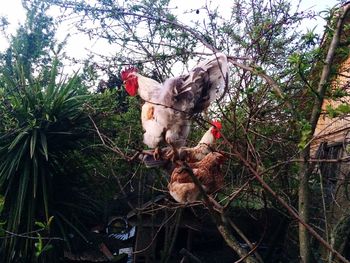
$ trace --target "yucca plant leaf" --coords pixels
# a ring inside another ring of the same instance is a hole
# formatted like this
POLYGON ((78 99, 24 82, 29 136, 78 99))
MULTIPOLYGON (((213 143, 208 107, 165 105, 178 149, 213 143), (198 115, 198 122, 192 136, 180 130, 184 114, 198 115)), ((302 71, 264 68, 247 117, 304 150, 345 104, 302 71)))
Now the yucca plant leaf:
POLYGON ((46 226, 47 224, 48 229, 53 221, 54 217, 54 216, 50 216, 48 220, 46 226))
POLYGON ((25 130, 19 133, 16 137, 12 142, 8 148, 8 150, 11 150, 19 144, 21 139, 26 135, 28 134, 27 130, 25 130))
POLYGON ((33 175, 32 173, 33 181, 33 198, 36 198, 37 189, 38 181, 38 176, 39 178, 38 171, 38 162, 35 154, 32 158, 32 171, 33 175))
POLYGON ((47 160, 48 162, 48 151, 47 138, 44 132, 40 131, 39 130, 40 136, 41 148, 44 154, 46 162, 47 160))
POLYGON ((47 91, 47 97, 49 102, 50 100, 54 94, 54 93, 57 89, 56 88, 56 77, 58 73, 58 69, 57 68, 58 64, 58 60, 57 57, 54 61, 50 74, 50 77, 48 86, 47 91))
POLYGON ((48 132, 48 134, 55 135, 72 135, 75 133, 71 132, 62 132, 56 131, 58 132, 48 132))
POLYGON ((32 159, 35 151, 37 139, 37 131, 35 128, 32 133, 30 144, 30 156, 32 159))
POLYGON ((41 168, 41 175, 42 193, 44 207, 45 217, 46 221, 48 221, 49 215, 49 206, 48 195, 47 182, 46 182, 48 175, 48 171, 45 171, 44 168, 41 168))
POLYGON ((19 168, 19 165, 22 163, 20 162, 26 151, 28 147, 29 142, 29 138, 27 137, 22 145, 21 144, 18 150, 17 148, 17 150, 14 154, 15 158, 13 158, 16 162, 16 170, 20 169, 19 168))

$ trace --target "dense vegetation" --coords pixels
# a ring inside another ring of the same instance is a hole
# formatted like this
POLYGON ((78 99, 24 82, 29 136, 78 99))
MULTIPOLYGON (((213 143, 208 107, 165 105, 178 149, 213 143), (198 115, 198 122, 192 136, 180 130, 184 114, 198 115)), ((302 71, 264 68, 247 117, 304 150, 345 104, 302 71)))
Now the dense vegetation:
MULTIPOLYGON (((158 80, 186 71, 192 63, 205 55, 219 50, 234 58, 230 66, 230 81, 224 99, 212 106, 210 112, 196 117, 188 144, 194 144, 205 129, 203 120, 218 118, 223 122, 223 139, 217 147, 231 157, 226 165, 225 187, 216 199, 223 208, 220 212, 209 209, 218 227, 223 225, 223 239, 241 256, 241 250, 234 245, 235 232, 226 224, 240 208, 252 211, 267 209, 276 210, 290 231, 289 236, 283 231, 277 233, 285 242, 289 262, 312 262, 318 258, 344 260, 333 248, 346 256, 347 235, 338 240, 329 238, 339 232, 339 225, 349 234, 349 214, 343 211, 336 221, 328 221, 326 216, 333 204, 324 197, 323 182, 310 159, 310 145, 324 98, 341 98, 348 94, 342 90, 331 91, 330 84, 337 76, 337 68, 348 56, 347 24, 339 23, 343 15, 338 7, 327 11, 327 28, 323 39, 311 30, 303 33, 298 30, 301 24, 317 16, 312 13, 293 9, 291 3, 285 0, 271 1, 231 1, 230 16, 225 17, 208 3, 200 9, 189 11, 194 19, 185 23, 178 20, 168 0, 147 1, 97 1, 93 4, 84 1, 38 0, 22 1, 27 11, 27 19, 14 36, 9 37, 10 47, 0 55, 0 213, 0 256, 4 262, 48 262, 63 261, 63 251, 75 251, 88 243, 91 249, 98 247, 98 242, 90 235, 92 227, 105 223, 110 215, 123 215, 166 190, 168 177, 162 170, 146 169, 134 155, 143 149, 140 121, 140 99, 127 97, 118 74, 124 65, 137 65, 142 73, 158 80), (63 71, 70 58, 65 55, 66 41, 58 42, 55 37, 56 27, 70 18, 76 29, 92 38, 105 39, 111 44, 112 57, 100 55, 104 62, 99 64, 92 59, 81 61, 83 68, 80 72, 67 74, 63 71), (53 6, 63 11, 64 16, 53 18, 47 14, 53 6), (336 35, 346 36, 337 40, 336 35)), ((341 109, 329 109, 329 113, 337 116, 347 114, 350 108, 345 106, 341 109)), ((246 262, 257 262, 254 257, 247 255, 246 262)), ((267 254, 263 262, 270 262, 267 254)), ((170 256, 163 254, 163 262, 170 256)))

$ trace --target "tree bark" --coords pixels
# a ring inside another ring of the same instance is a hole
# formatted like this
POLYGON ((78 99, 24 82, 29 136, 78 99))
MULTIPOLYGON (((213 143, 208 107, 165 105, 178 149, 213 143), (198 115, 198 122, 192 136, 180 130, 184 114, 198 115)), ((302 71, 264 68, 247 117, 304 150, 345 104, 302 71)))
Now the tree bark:
MULTIPOLYGON (((310 146, 307 146, 301 154, 304 161, 301 166, 299 174, 299 192, 298 190, 299 198, 298 202, 299 214, 300 218, 306 223, 309 224, 309 196, 310 192, 309 187, 309 179, 311 171, 310 169, 310 165, 308 161, 310 152, 310 146)), ((307 263, 312 262, 311 245, 310 240, 310 236, 308 230, 304 226, 304 225, 299 222, 299 245, 300 255, 302 262, 307 263)))

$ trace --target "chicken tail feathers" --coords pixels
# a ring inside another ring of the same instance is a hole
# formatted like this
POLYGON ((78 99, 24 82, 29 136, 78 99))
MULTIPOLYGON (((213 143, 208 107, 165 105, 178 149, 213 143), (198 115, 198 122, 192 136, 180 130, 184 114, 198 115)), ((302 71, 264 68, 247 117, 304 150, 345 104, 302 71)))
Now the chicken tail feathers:
POLYGON ((153 155, 145 155, 143 158, 143 162, 147 168, 151 168, 162 167, 166 165, 169 161, 168 160, 160 159, 155 159, 153 155))
POLYGON ((227 91, 228 77, 228 68, 227 59, 226 55, 221 53, 217 53, 207 60, 201 62, 191 70, 189 74, 183 77, 183 81, 178 94, 186 94, 191 93, 191 112, 196 113, 201 112, 206 109, 209 105, 221 95, 220 100, 227 91))

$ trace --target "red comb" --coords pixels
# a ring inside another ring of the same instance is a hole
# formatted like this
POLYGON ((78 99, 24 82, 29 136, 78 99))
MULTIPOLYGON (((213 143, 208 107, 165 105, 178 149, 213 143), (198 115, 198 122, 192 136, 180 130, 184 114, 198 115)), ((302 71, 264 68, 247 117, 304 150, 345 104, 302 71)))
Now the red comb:
POLYGON ((217 128, 219 130, 223 129, 222 128, 222 125, 220 121, 212 121, 211 124, 217 128))
POLYGON ((132 66, 131 66, 127 68, 125 68, 125 69, 121 71, 121 77, 124 82, 128 77, 130 73, 137 72, 137 68, 132 66))

